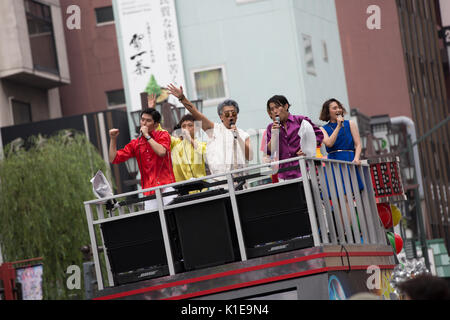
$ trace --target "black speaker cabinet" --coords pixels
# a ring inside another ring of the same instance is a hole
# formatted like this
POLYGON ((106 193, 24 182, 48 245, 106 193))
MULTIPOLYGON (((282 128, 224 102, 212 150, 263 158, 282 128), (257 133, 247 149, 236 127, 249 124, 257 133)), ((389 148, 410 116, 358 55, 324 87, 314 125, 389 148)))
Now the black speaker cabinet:
POLYGON ((227 210, 227 203, 228 199, 219 199, 185 206, 174 209, 167 214, 172 214, 175 218, 180 247, 185 269, 192 270, 219 265, 235 261, 236 256, 233 246, 234 243, 232 230, 235 226, 230 226, 230 222, 227 210))
POLYGON ((302 182, 294 183, 275 186, 271 188, 263 189, 237 195, 237 201, 243 234, 247 255, 250 258, 303 248, 314 246, 305 196, 302 182))
MULTIPOLYGON (((151 213, 122 219, 101 224, 101 228, 115 284, 122 284, 168 275, 169 273, 160 221, 158 213, 151 213)), ((179 259, 176 248, 172 248, 176 270, 179 268, 179 259)), ((167 221, 169 232, 173 232, 173 222, 167 221)))

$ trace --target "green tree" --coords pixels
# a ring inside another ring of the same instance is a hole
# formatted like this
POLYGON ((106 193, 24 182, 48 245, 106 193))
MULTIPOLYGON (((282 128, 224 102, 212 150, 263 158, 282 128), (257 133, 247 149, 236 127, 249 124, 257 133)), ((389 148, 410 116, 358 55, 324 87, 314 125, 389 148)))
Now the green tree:
POLYGON ((43 281, 44 299, 82 299, 84 290, 68 290, 66 286, 67 268, 71 265, 76 265, 82 268, 82 254, 80 250, 82 246, 90 243, 83 202, 95 198, 90 180, 97 170, 107 171, 106 165, 93 145, 88 142, 84 134, 64 131, 46 140, 40 136, 29 139, 27 151, 17 143, 6 146, 5 157, 0 163, 0 243, 5 261, 15 261, 38 257, 43 257, 44 268, 43 281))
POLYGON ((152 94, 156 94, 157 98, 162 92, 161 88, 158 84, 153 74, 152 74, 148 84, 145 90, 149 95, 152 94))

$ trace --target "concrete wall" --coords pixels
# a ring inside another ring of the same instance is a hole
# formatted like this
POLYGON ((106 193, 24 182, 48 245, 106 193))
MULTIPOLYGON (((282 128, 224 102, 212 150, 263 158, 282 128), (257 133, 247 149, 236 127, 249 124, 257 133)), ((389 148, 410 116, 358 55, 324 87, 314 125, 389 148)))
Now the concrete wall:
POLYGON ((33 71, 33 65, 32 61, 30 44, 28 40, 28 32, 25 14, 24 2, 15 0, 4 0, 0 2, 0 74, 0 78, 19 72, 25 69, 29 71, 33 71))
POLYGON ((24 0, 2 0, 0 4, 0 127, 14 125, 10 102, 12 98, 31 104, 32 120, 37 121, 62 116, 59 95, 54 89, 64 84, 70 83, 70 77, 66 47, 64 36, 65 20, 62 15, 59 0, 45 0, 40 2, 51 7, 52 18, 58 65, 59 75, 36 70, 34 67, 24 3, 24 0))
MULTIPOLYGON (((50 110, 52 109, 49 105, 49 100, 48 91, 49 90, 26 86, 5 80, 0 80, 0 127, 4 127, 14 125, 11 104, 12 99, 31 104, 31 112, 32 122, 50 119, 50 110)), ((58 101, 55 101, 53 109, 57 109, 58 101)), ((53 115, 57 114, 59 110, 53 110, 53 115)))
POLYGON ((394 0, 380 0, 375 2, 381 9, 381 29, 368 30, 366 22, 370 15, 366 13, 367 9, 375 1, 367 0, 335 0, 339 25, 350 106, 369 116, 387 114, 391 117, 403 115, 411 118, 411 111, 406 72, 404 60, 397 8, 394 0))
POLYGON ((333 0, 310 1, 306 0, 293 0, 294 10, 293 14, 296 22, 296 27, 298 51, 301 55, 299 62, 300 66, 305 66, 305 53, 303 43, 303 34, 311 36, 313 51, 315 70, 315 75, 308 74, 305 68, 302 69, 302 77, 304 80, 304 97, 298 98, 306 108, 305 114, 310 116, 318 125, 323 123, 318 120, 323 103, 330 98, 336 98, 348 107, 348 102, 347 89, 340 38, 337 21, 336 9, 333 0), (324 43, 326 46, 326 52, 328 57, 328 61, 324 61, 324 43))
MULTIPOLYGON (((340 61, 340 44, 333 1, 312 1, 319 4, 310 5, 311 1, 275 0, 264 0, 240 4, 233 1, 209 0, 177 0, 176 4, 183 59, 186 77, 188 96, 195 98, 193 81, 191 75, 193 70, 222 65, 225 67, 228 96, 239 102, 241 109, 238 125, 243 128, 265 128, 270 120, 266 112, 266 101, 275 94, 284 94, 292 105, 292 114, 303 114, 318 120, 321 105, 329 96, 335 96, 347 103, 345 80, 342 61, 340 61), (316 64, 318 72, 313 78, 305 73, 303 52, 302 33, 309 34, 312 38, 316 64), (321 62, 321 39, 327 40, 330 62, 326 65, 321 62), (335 75, 335 81, 327 80, 331 74, 335 75)), ((215 105, 204 107, 204 112, 211 120, 219 121, 215 105)))
POLYGON ((73 29, 72 31, 65 27, 65 37, 68 51, 70 56, 69 65, 71 76, 71 84, 60 88, 62 108, 62 112, 65 116, 92 112, 107 110, 107 97, 105 92, 114 90, 123 89, 122 77, 121 72, 119 54, 116 36, 115 27, 114 23, 96 26, 95 8, 111 6, 111 0, 94 0, 90 1, 80 0, 61 0, 61 8, 64 13, 69 5, 78 5, 81 10, 81 30, 73 29))
MULTIPOLYGON (((266 112, 266 101, 275 94, 284 94, 292 104, 291 113, 308 115, 317 121, 322 103, 330 97, 336 97, 344 103, 348 103, 336 14, 333 0, 310 1, 298 0, 262 0, 239 4, 232 0, 175 0, 186 83, 185 91, 190 99, 196 98, 192 76, 193 71, 211 67, 224 66, 227 97, 237 100, 241 108, 238 126, 245 128, 265 128, 270 121, 266 112), (302 33, 311 35, 317 75, 313 76, 306 74, 302 33), (327 42, 329 59, 327 63, 322 60, 322 40, 327 42)), ((63 115, 70 115, 107 109, 106 91, 123 89, 118 49, 114 24, 96 26, 95 8, 111 5, 111 0, 61 0, 61 9, 64 13, 69 5, 76 4, 81 8, 81 30, 65 30, 65 37, 70 58, 71 85, 60 88, 63 115)), ((204 105, 204 112, 212 121, 219 121, 216 111, 218 100, 204 105)))

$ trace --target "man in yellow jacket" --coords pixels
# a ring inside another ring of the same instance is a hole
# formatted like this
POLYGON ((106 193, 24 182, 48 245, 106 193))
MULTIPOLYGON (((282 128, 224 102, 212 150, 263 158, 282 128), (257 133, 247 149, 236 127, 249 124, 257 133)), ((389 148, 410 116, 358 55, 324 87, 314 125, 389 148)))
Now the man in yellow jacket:
MULTIPOLYGON (((198 178, 206 176, 205 160, 206 146, 206 142, 202 142, 195 139, 195 128, 194 124, 195 120, 193 116, 188 114, 183 116, 179 123, 179 129, 174 132, 180 133, 178 136, 171 136, 171 150, 173 169, 176 182, 187 180, 194 178, 198 178)), ((156 96, 152 94, 148 96, 148 104, 149 108, 155 108, 156 104, 156 96)), ((160 124, 156 130, 163 130, 160 124)))

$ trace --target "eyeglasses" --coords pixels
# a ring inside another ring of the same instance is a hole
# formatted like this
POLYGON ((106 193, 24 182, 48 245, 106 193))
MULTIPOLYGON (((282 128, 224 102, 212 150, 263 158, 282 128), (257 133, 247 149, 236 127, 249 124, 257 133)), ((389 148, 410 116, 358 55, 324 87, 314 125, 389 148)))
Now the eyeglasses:
POLYGON ((223 112, 223 115, 228 118, 228 117, 233 116, 234 118, 237 114, 237 112, 235 111, 227 111, 223 112))

